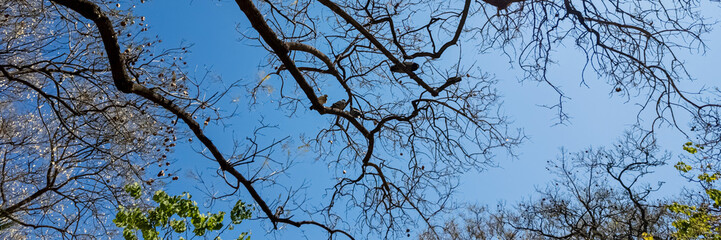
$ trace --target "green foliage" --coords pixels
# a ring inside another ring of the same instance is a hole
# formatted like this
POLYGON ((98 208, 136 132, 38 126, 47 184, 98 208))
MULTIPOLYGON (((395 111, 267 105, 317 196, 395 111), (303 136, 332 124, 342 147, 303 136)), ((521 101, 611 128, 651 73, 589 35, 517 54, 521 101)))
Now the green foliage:
MULTIPOLYGON (((709 187, 706 191, 707 196, 714 202, 712 207, 704 205, 698 206, 694 206, 682 204, 674 202, 666 207, 670 212, 678 214, 680 217, 671 224, 677 230, 672 235, 678 239, 710 239, 721 240, 721 215, 718 214, 721 203, 721 190, 716 189, 709 187)), ((717 172, 711 174, 704 172, 697 176, 697 179, 710 186, 721 177, 721 173, 717 172)), ((701 145, 688 142, 683 145, 684 150, 692 154, 696 154, 699 149, 704 149, 701 145)), ((687 173, 695 168, 683 162, 678 162, 675 166, 676 169, 684 173, 687 173)))
POLYGON ((692 142, 688 142, 683 145, 683 149, 688 152, 692 154, 694 154, 698 152, 698 149, 704 149, 702 148, 704 147, 699 144, 693 144, 692 142))
POLYGON ((251 216, 251 209, 250 205, 248 205, 241 201, 237 201, 234 207, 232 208, 231 213, 231 219, 233 224, 239 224, 245 219, 249 219, 251 216))
POLYGON ((126 185, 124 188, 125 191, 131 196, 136 199, 139 199, 141 195, 141 191, 142 189, 139 183, 135 182, 136 183, 126 185))
POLYGON ((710 184, 719 179, 719 176, 721 176, 721 173, 716 172, 716 173, 711 174, 705 173, 700 174, 698 177, 698 179, 705 182, 710 184))
POLYGON ((710 199, 714 201, 713 207, 718 208, 721 204, 720 205, 721 197, 721 191, 720 191, 716 189, 707 189, 706 192, 710 199))
MULTIPOLYGON (((138 239, 137 232, 139 231, 144 239, 149 240, 154 240, 161 239, 159 229, 169 231, 171 230, 176 233, 186 233, 188 230, 188 223, 189 220, 193 228, 192 233, 197 236, 203 236, 208 231, 217 231, 222 229, 225 212, 211 213, 204 214, 200 213, 197 203, 191 200, 191 194, 185 193, 178 196, 171 196, 161 190, 157 190, 151 199, 159 206, 148 210, 133 207, 129 208, 120 206, 113 222, 119 227, 123 228, 123 237, 127 240, 134 240, 138 239), (180 218, 174 220, 174 215, 180 218)), ((244 220, 250 218, 252 207, 241 201, 237 201, 231 212, 231 218, 232 224, 239 224, 244 220)), ((139 200, 142 190, 139 183, 131 184, 125 186, 125 191, 134 198, 139 200)), ((250 237, 248 233, 243 232, 238 239, 245 240, 249 240, 250 237)), ((232 225, 227 226, 232 230, 232 225)))
POLYGON ((721 239, 721 235, 719 233, 718 228, 711 226, 717 221, 717 217, 708 213, 707 209, 698 207, 685 205, 674 202, 667 208, 672 212, 682 214, 685 218, 675 220, 672 225, 677 231, 672 235, 679 239, 696 239, 700 238, 707 239, 721 239))
POLYGON ((692 170, 692 168, 691 166, 686 164, 683 162, 678 162, 674 167, 678 170, 684 173, 686 173, 692 170))
POLYGON ((241 233, 239 237, 235 240, 250 240, 250 234, 246 232, 242 232, 244 233, 241 233))

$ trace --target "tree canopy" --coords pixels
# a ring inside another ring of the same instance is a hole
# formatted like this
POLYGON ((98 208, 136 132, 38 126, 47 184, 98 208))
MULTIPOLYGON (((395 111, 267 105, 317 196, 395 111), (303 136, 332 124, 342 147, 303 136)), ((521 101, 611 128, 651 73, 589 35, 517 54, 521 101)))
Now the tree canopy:
MULTIPOLYGON (((171 156, 180 143, 193 147, 207 168, 213 168, 219 194, 207 197, 208 203, 222 200, 253 205, 255 220, 267 222, 275 232, 287 227, 320 230, 331 239, 393 239, 410 236, 410 228, 428 229, 420 238, 438 239, 450 234, 456 238, 556 238, 603 239, 671 236, 681 223, 665 210, 671 202, 646 198, 659 188, 638 181, 671 158, 656 146, 657 128, 671 127, 704 148, 684 162, 694 169, 716 170, 721 132, 717 87, 691 92, 684 87, 695 78, 687 69, 681 53, 706 51, 705 39, 715 20, 699 13, 704 1, 485 0, 428 1, 236 0, 237 13, 248 25, 238 33, 248 48, 265 49, 265 64, 257 69, 265 74, 258 80, 213 81, 187 61, 192 45, 167 48, 145 18, 135 13, 146 1, 74 0, 1 0, 0 42, 6 47, 0 51, 0 200, 0 235, 12 238, 91 238, 126 235, 134 229, 156 236, 155 227, 167 227, 172 215, 208 220, 194 207, 190 215, 169 210, 161 217, 141 214, 144 208, 162 214, 172 201, 190 206, 189 195, 171 197, 163 191, 165 184, 179 178, 171 156), (571 100, 556 80, 549 76, 560 51, 575 51, 584 58, 580 83, 603 82, 608 93, 640 106, 636 122, 614 147, 591 148, 574 154, 565 153, 549 166, 559 180, 538 194, 542 199, 519 203, 517 211, 501 209, 492 215, 482 207, 472 207, 463 226, 446 219, 460 210, 455 200, 461 175, 499 165, 501 156, 514 157, 526 137, 521 126, 513 125, 503 110, 502 98, 488 61, 507 61, 523 71, 522 81, 539 83, 538 89, 551 89, 559 101, 545 106, 556 114, 555 123, 568 124, 569 116, 563 105, 571 100), (270 136, 263 134, 280 119, 231 125, 237 115, 231 108, 263 107, 295 122, 293 136, 270 136), (207 130, 215 126, 241 129, 249 134, 231 139, 207 130), (308 173, 292 155, 307 150, 316 173, 308 173), (244 91, 243 101, 229 101, 229 92, 244 91), (127 216, 133 219, 153 219, 153 224, 133 225, 127 216), (142 182, 144 194, 125 190, 142 182), (322 198, 308 198, 307 193, 325 191, 322 198), (154 202, 137 197, 155 192, 154 202)), ((706 196, 690 193, 679 203, 686 207, 707 202, 706 196)), ((222 229, 221 215, 209 215, 214 224, 194 226, 197 231, 222 229)), ((211 179, 182 180, 199 187, 211 179)), ((173 230, 181 229, 178 221, 171 223, 173 230)))

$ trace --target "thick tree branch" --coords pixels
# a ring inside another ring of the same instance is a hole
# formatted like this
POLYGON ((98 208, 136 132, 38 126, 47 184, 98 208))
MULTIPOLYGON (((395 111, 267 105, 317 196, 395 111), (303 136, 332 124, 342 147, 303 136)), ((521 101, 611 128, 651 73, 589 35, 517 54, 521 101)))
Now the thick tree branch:
POLYGON ((80 14, 84 17, 94 22, 97 26, 99 31, 107 54, 114 82, 117 88, 124 93, 131 93, 133 85, 129 77, 126 69, 124 65, 124 58, 120 50, 117 35, 112 25, 112 21, 103 13, 99 6, 86 0, 51 0, 51 1, 65 6, 80 14))
MULTIPOLYGON (((463 9, 461 13, 461 17, 456 30, 452 39, 445 43, 439 50, 432 53, 426 52, 419 52, 411 55, 410 58, 423 57, 440 58, 443 53, 450 47, 456 44, 459 39, 461 34, 463 31, 467 17, 470 11, 471 0, 466 0, 463 9)), ((443 90, 440 87, 437 91, 439 92, 443 90)))
POLYGON ((263 16, 260 12, 250 0, 236 0, 236 2, 239 7, 244 13, 253 27, 270 47, 293 77, 301 89, 311 101, 315 109, 321 113, 324 113, 323 107, 318 100, 316 95, 312 88, 297 67, 294 62, 289 56, 289 51, 286 46, 266 23, 263 16))
POLYGON ((345 81, 331 60, 326 55, 316 48, 312 46, 298 42, 286 42, 286 47, 290 50, 300 51, 312 54, 322 61, 328 68, 329 73, 335 77, 339 83, 343 87, 347 94, 349 103, 352 102, 352 93, 350 88, 345 81))
MULTIPOLYGON (((347 13, 337 5, 329 0, 318 0, 319 2, 327 7, 337 15, 344 19, 344 20, 350 24, 357 30, 377 48, 395 65, 399 66, 403 66, 403 63, 398 59, 381 43, 367 30, 347 13)), ((413 72, 408 69, 403 68, 403 71, 412 79, 424 89, 429 92, 433 96, 438 96, 438 91, 430 86, 413 72)))
MULTIPOLYGON (((351 235, 344 231, 340 230, 334 230, 322 224, 312 221, 306 221, 298 222, 276 216, 249 180, 244 177, 241 173, 237 171, 218 149, 212 141, 204 134, 200 125, 193 118, 191 114, 176 104, 171 100, 144 86, 131 81, 125 68, 116 35, 110 20, 102 11, 99 6, 87 0, 50 0, 79 13, 84 17, 94 22, 98 28, 110 62, 112 71, 113 78, 118 89, 123 92, 136 94, 157 104, 169 111, 184 121, 194 134, 209 151, 210 151, 222 170, 228 172, 238 180, 246 189, 254 200, 265 214, 274 224, 281 223, 286 223, 295 226, 300 226, 308 224, 321 226, 331 233, 341 233, 353 239, 351 235)), ((293 64, 292 60, 288 58, 284 64, 289 67, 292 74, 300 77, 299 84, 310 98, 317 99, 311 88, 303 79, 301 74, 293 64)), ((285 54, 287 57, 287 50, 283 48, 274 49, 285 54)), ((253 7, 251 1, 245 2, 253 7)))

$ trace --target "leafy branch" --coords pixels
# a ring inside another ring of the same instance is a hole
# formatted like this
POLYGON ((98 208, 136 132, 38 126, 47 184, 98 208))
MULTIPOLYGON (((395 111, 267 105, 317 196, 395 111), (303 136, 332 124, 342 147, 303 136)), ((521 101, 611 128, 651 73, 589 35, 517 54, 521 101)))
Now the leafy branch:
MULTIPOLYGON (((224 212, 201 214, 196 202, 191 200, 191 195, 186 192, 176 196, 171 196, 161 190, 159 190, 154 193, 152 200, 158 204, 158 206, 148 210, 137 207, 130 207, 120 206, 113 222, 119 227, 123 228, 123 235, 126 240, 138 240, 138 230, 144 239, 149 240, 156 240, 160 239, 160 232, 163 231, 170 233, 172 231, 180 234, 190 232, 197 236, 201 236, 205 235, 206 231, 217 231, 223 229, 224 212), (189 231, 187 221, 191 223, 193 230, 189 231)), ((253 207, 239 200, 235 204, 230 213, 231 223, 228 227, 231 231, 234 225, 240 224, 244 220, 250 218, 253 207)), ((124 186, 125 191, 131 196, 136 199, 140 198, 142 194, 141 184, 135 183, 124 186)), ((250 240, 250 235, 246 232, 242 232, 237 240, 250 240)))

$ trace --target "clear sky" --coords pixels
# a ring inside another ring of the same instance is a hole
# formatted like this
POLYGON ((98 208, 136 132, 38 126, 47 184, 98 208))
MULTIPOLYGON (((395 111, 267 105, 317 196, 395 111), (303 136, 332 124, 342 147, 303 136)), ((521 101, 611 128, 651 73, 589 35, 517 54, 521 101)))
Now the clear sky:
MULTIPOLYGON (((506 57, 487 55, 478 56, 477 65, 489 70, 499 81, 497 87, 503 98, 503 112, 514 121, 513 127, 521 128, 530 138, 516 150, 520 155, 516 160, 501 155, 496 161, 499 166, 480 173, 470 173, 463 177, 458 199, 480 204, 493 205, 499 201, 512 203, 532 195, 535 187, 544 186, 551 178, 545 168, 546 161, 556 158, 562 146, 572 152, 591 146, 607 146, 615 142, 636 120, 637 107, 627 102, 626 98, 612 93, 612 88, 602 80, 597 80, 594 73, 586 75, 587 86, 582 85, 578 53, 574 47, 555 53, 558 61, 549 77, 561 85, 570 100, 565 102, 565 111, 572 117, 568 124, 556 125, 556 112, 539 106, 555 104, 559 97, 547 85, 529 81, 519 81, 523 75, 520 70, 509 64, 506 57)), ((187 60, 200 76, 207 68, 224 82, 256 83, 264 75, 257 70, 266 62, 267 52, 254 42, 243 39, 239 31, 255 36, 244 16, 233 1, 170 1, 153 0, 137 5, 136 13, 146 17, 150 27, 150 35, 157 35, 163 40, 162 47, 176 47, 182 44, 192 44, 187 60)), ((268 123, 279 125, 277 129, 266 132, 267 140, 300 133, 297 129, 303 129, 306 134, 314 135, 313 130, 331 120, 306 112, 293 116, 294 121, 290 120, 271 101, 248 109, 246 105, 249 96, 243 88, 230 94, 221 104, 239 104, 238 116, 226 122, 227 126, 210 125, 208 135, 222 147, 232 147, 232 137, 243 140, 263 118, 268 123)), ((709 50, 705 56, 688 52, 684 58, 690 71, 699 81, 684 85, 688 91, 705 86, 718 86, 718 63, 721 58, 721 34, 717 31, 706 37, 709 50)), ((181 144, 173 156, 178 162, 173 166, 184 176, 184 172, 201 170, 221 193, 228 188, 213 175, 217 166, 181 144)), ((677 154, 685 138, 672 129, 661 129, 659 137, 660 146, 677 154)), ((681 181, 672 165, 668 165, 655 176, 668 180, 664 194, 676 194, 681 181)), ((299 164, 299 168, 292 171, 292 177, 303 179, 323 181, 324 172, 309 165, 299 164)), ((301 231, 311 239, 320 236, 314 227, 305 227, 299 231, 291 227, 289 231, 280 232, 279 239, 298 239, 301 231)), ((177 194, 183 191, 194 192, 198 201, 203 195, 186 186, 198 185, 192 180, 181 180, 168 184, 169 192, 177 194)), ((269 223, 256 221, 242 224, 235 230, 252 229, 254 239, 266 239, 264 228, 269 223)), ((315 161, 312 155, 299 153, 293 160, 300 162, 315 161)), ((266 189, 259 189, 264 196, 275 196, 266 189)), ((709 5, 710 11, 718 10, 718 5, 709 5)), ((260 101, 269 101, 263 96, 259 96, 260 101)), ((299 144, 296 137, 290 144, 299 144)))

